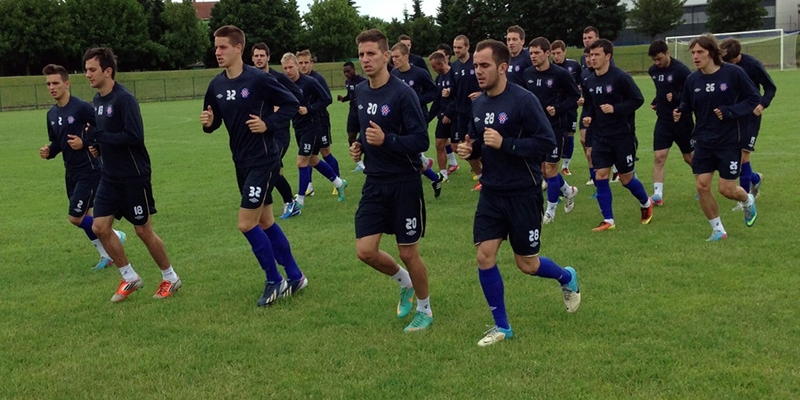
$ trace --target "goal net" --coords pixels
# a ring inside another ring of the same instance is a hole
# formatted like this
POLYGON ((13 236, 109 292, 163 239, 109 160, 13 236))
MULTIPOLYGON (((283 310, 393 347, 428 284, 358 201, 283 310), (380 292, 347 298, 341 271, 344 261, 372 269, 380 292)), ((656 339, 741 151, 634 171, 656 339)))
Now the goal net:
MULTIPOLYGON (((797 69, 797 40, 798 32, 785 33, 783 29, 774 29, 770 30, 747 31, 739 32, 713 33, 719 42, 726 38, 735 38, 740 41, 742 48, 742 53, 748 54, 759 60, 766 68, 797 69)), ((701 35, 690 35, 686 36, 674 36, 665 38, 672 56, 681 61, 691 68, 693 64, 689 45, 690 41, 701 35)))

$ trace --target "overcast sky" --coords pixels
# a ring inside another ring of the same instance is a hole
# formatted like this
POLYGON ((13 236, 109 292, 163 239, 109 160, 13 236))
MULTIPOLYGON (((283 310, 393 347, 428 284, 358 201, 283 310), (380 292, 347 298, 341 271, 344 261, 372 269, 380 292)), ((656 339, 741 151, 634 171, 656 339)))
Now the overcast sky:
MULTIPOLYGON (((390 22, 392 18, 402 19, 404 6, 408 9, 409 13, 413 13, 411 0, 355 0, 360 15, 367 15, 377 17, 390 22)), ((422 0, 422 10, 425 15, 435 16, 437 12, 437 8, 440 2, 439 0, 422 0)), ((308 6, 313 3, 313 0, 297 0, 301 17, 308 11, 308 6)))

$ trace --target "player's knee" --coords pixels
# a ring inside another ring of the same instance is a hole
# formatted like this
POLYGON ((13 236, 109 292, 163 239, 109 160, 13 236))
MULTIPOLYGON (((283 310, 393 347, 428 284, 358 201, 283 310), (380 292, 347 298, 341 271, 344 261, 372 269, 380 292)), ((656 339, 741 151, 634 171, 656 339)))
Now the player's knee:
POLYGON ((378 260, 379 254, 379 249, 368 248, 363 246, 357 246, 356 252, 359 260, 367 264, 372 265, 378 260))
POLYGON ((76 226, 79 226, 83 220, 83 217, 75 217, 70 215, 68 219, 70 223, 76 226))
POLYGON ((525 257, 517 256, 516 264, 519 270, 524 273, 528 275, 535 275, 538 271, 540 264, 539 257, 525 257))
POLYGON ((410 265, 414 265, 416 260, 420 257, 416 246, 400 246, 399 251, 399 256, 404 265, 408 266, 410 265))

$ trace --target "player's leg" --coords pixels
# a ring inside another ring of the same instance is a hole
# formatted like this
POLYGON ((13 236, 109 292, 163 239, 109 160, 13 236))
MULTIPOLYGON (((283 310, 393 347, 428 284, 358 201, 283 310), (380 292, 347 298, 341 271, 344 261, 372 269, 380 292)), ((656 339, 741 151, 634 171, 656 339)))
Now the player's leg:
MULTIPOLYGON (((113 260, 103 246, 101 242, 92 230, 93 218, 91 214, 91 210, 93 206, 94 198, 100 178, 99 174, 91 176, 74 177, 67 173, 65 177, 69 204, 68 214, 70 223, 82 229, 101 257, 99 261, 93 269, 98 270, 103 269, 112 264, 113 260)), ((114 231, 123 245, 126 239, 125 233, 120 231, 114 231)))
POLYGON ((567 176, 571 176, 570 166, 574 151, 575 133, 576 124, 574 121, 571 130, 567 134, 564 149, 562 155, 561 174, 567 176))
MULTIPOLYGON (((494 326, 484 333, 478 343, 481 347, 491 345, 513 337, 512 330, 508 320, 504 298, 504 283, 497 264, 496 258, 503 239, 507 236, 509 227, 506 208, 508 199, 481 192, 479 198, 473 224, 473 241, 476 245, 479 283, 494 321, 494 326)), ((533 209, 534 205, 528 204, 528 208, 533 209)), ((542 208, 540 203, 536 213, 542 208)))
POLYGON ((347 181, 340 178, 337 172, 326 162, 318 158, 319 150, 317 146, 322 143, 318 140, 317 140, 314 147, 312 147, 312 153, 309 159, 309 165, 310 165, 324 176, 333 184, 335 194, 337 194, 339 203, 345 201, 345 190, 347 186, 347 181))
POLYGON ((595 178, 594 182, 597 192, 596 198, 604 220, 592 231, 601 231, 610 230, 615 228, 612 205, 612 195, 609 184, 609 179, 612 166, 614 162, 614 155, 613 150, 607 141, 593 138, 591 152, 592 165, 594 165, 595 178))
POLYGON ((564 211, 567 213, 571 212, 574 206, 574 201, 577 194, 577 188, 569 185, 560 173, 558 166, 566 139, 565 135, 558 133, 556 135, 556 146, 553 151, 545 158, 544 167, 544 174, 547 184, 547 208, 544 215, 543 223, 547 224, 553 221, 555 217, 555 212, 558 202, 560 196, 564 196, 565 202, 564 211))
POLYGON ((654 132, 653 148, 654 152, 653 177, 653 184, 654 190, 652 198, 656 205, 660 206, 663 205, 663 188, 665 177, 665 164, 667 160, 669 151, 673 141, 670 128, 675 129, 677 125, 674 123, 660 121, 656 121, 654 132))
POLYGON ((274 257, 277 263, 284 267, 288 288, 282 293, 282 297, 290 296, 304 288, 308 285, 308 281, 299 267, 293 255, 289 241, 274 218, 272 207, 272 198, 270 193, 265 200, 265 204, 261 208, 261 212, 259 220, 259 226, 267 236, 272 245, 274 257))
POLYGON ((757 211, 755 203, 755 197, 737 184, 737 179, 740 172, 738 166, 740 161, 741 153, 739 149, 734 150, 722 149, 715 152, 718 159, 717 169, 719 172, 719 177, 718 188, 720 193, 727 198, 740 202, 742 205, 745 223, 747 227, 753 226, 757 218, 757 211))
POLYGON ((711 187, 714 171, 716 171, 718 162, 711 149, 703 147, 696 147, 692 163, 692 169, 695 176, 697 194, 700 205, 703 212, 712 228, 712 234, 706 241, 717 241, 726 238, 727 235, 719 215, 718 205, 711 192, 711 187))
POLYGON ((332 137, 330 120, 329 116, 322 118, 322 134, 319 139, 320 142, 319 147, 320 147, 319 154, 322 155, 323 160, 331 167, 336 176, 341 176, 338 161, 332 153, 330 147, 332 144, 332 137))
POLYGON ((642 224, 649 224, 652 218, 653 214, 654 203, 647 194, 646 190, 641 182, 636 176, 635 171, 636 149, 636 141, 632 138, 624 138, 616 140, 614 145, 615 159, 615 164, 618 169, 619 178, 621 183, 637 200, 640 206, 641 220, 642 224))

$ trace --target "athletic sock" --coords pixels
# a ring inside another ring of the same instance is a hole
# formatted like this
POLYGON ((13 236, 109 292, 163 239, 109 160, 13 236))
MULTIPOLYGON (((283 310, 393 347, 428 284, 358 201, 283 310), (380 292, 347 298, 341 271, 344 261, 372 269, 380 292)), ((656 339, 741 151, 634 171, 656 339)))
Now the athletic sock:
POLYGON ((571 274, 566 270, 547 257, 539 256, 540 265, 537 271, 534 275, 540 277, 554 279, 563 285, 569 283, 571 279, 571 274))
POLYGON ((324 176, 330 181, 333 182, 338 176, 331 167, 330 165, 323 161, 320 161, 314 168, 324 176))
POLYGON ((751 184, 757 184, 761 182, 761 179, 757 172, 752 172, 751 177, 751 184))
POLYGON ((564 149, 563 153, 564 159, 563 157, 564 163, 564 168, 568 168, 570 163, 571 157, 573 156, 574 148, 574 135, 566 137, 564 149))
POLYGON ((85 215, 78 227, 83 229, 88 238, 93 242, 99 238, 93 233, 92 229, 93 221, 93 217, 89 215, 85 215))
POLYGON ((362 172, 365 168, 365 166, 363 160, 362 161, 358 161, 356 164, 362 169, 362 172))
POLYGON ((649 207, 650 200, 643 185, 637 178, 633 177, 628 183, 622 186, 628 189, 639 202, 642 207, 649 207))
POLYGON ((557 176, 546 179, 547 185, 547 199, 548 203, 557 203, 561 192, 558 178, 558 174, 557 176))
POLYGON ((427 167, 423 173, 425 176, 433 182, 437 181, 438 179, 438 174, 435 173, 432 169, 428 168, 427 167))
POLYGON ((596 172, 594 168, 590 167, 589 170, 590 178, 592 181, 596 181, 596 172))
POLYGON ((547 204, 547 208, 545 214, 547 214, 551 216, 551 217, 555 217, 556 210, 558 203, 556 202, 552 202, 548 201, 547 204))
POLYGON ((168 269, 164 270, 161 271, 162 275, 162 279, 170 282, 173 283, 177 282, 179 279, 178 275, 175 272, 172 266, 170 265, 168 269))
POLYGON ((284 203, 289 203, 293 201, 292 195, 292 191, 289 183, 285 176, 279 175, 276 180, 275 187, 280 194, 282 198, 284 203))
POLYGON ((413 285, 409 274, 407 270, 398 265, 399 271, 392 277, 398 284, 401 288, 411 288, 413 285))
POLYGON ((721 232, 726 233, 726 232, 721 221, 721 217, 715 217, 717 218, 710 219, 708 220, 712 228, 712 230, 721 232))
POLYGON ((560 191, 561 193, 564 197, 568 197, 572 195, 573 194, 573 190, 572 188, 562 177, 561 182, 562 180, 562 183, 560 187, 560 191))
POLYGON ((295 281, 301 279, 303 275, 296 262, 291 251, 290 243, 280 227, 276 222, 264 231, 271 243, 275 259, 277 263, 284 267, 287 279, 295 281))
POLYGON ((562 158, 562 169, 569 169, 569 167, 571 162, 571 158, 562 158))
POLYGON ((338 161, 334 156, 332 153, 325 156, 323 156, 324 161, 329 165, 335 174, 336 176, 340 176, 340 173, 338 161))
POLYGON ((740 175, 740 185, 745 191, 749 193, 751 185, 751 176, 753 175, 750 163, 749 161, 742 164, 740 175))
POLYGON ((299 172, 299 177, 298 198, 301 196, 305 196, 306 192, 310 190, 313 190, 311 186, 311 176, 312 170, 310 166, 307 166, 298 168, 299 172))
POLYGON ((416 311, 425 313, 429 316, 432 316, 432 311, 430 307, 430 299, 429 297, 424 299, 417 298, 417 304, 416 311))
POLYGON ((274 282, 272 283, 279 282, 283 279, 278 271, 271 242, 265 233, 258 225, 243 234, 251 245, 251 248, 261 267, 265 272, 267 281, 274 282))
POLYGON ((446 169, 444 170, 440 170, 439 173, 443 176, 445 180, 449 179, 449 176, 447 171, 446 169))
POLYGON ((506 312, 504 301, 504 286, 502 278, 496 263, 492 268, 485 270, 479 268, 479 280, 485 297, 493 316, 496 326, 503 329, 510 329, 506 312))
POLYGON ((458 165, 458 163, 454 153, 453 152, 450 146, 446 146, 445 148, 446 148, 448 164, 452 166, 457 165, 458 165))
POLYGON ((612 194, 610 188, 608 179, 604 179, 600 180, 599 179, 594 181, 597 188, 597 200, 604 220, 613 220, 612 198, 612 194))
POLYGON ((303 205, 304 205, 304 200, 305 196, 303 195, 296 195, 298 196, 294 199, 298 204, 303 205))
POLYGON ((654 196, 663 197, 663 186, 664 184, 660 182, 656 182, 655 184, 654 182, 654 196))
POLYGON ((118 270, 121 274, 124 281, 128 282, 132 282, 138 279, 140 277, 139 276, 135 271, 131 265, 132 264, 126 264, 128 265, 118 268, 118 270))

